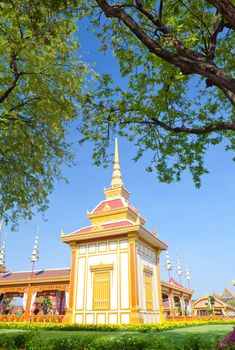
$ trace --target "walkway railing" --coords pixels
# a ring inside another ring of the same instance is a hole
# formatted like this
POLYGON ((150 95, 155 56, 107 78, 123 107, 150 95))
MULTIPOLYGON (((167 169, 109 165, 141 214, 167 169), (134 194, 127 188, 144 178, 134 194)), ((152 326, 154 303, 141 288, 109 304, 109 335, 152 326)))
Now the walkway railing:
POLYGON ((177 322, 194 321, 200 321, 200 320, 204 321, 208 321, 217 319, 226 320, 234 319, 235 321, 235 316, 233 315, 206 315, 204 316, 174 316, 176 317, 169 316, 165 317, 165 321, 170 322, 177 322))

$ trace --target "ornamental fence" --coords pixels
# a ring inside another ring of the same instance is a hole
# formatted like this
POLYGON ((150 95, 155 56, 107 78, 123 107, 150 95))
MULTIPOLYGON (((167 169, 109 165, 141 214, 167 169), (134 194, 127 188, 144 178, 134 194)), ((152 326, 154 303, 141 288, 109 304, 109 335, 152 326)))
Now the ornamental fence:
POLYGON ((0 322, 26 322, 24 321, 30 322, 34 322, 53 323, 62 323, 62 321, 64 317, 64 315, 29 315, 27 319, 24 315, 0 315, 0 322))
POLYGON ((178 322, 193 321, 197 321, 201 320, 204 321, 219 320, 217 319, 226 320, 230 320, 234 319, 235 321, 235 315, 210 315, 198 316, 194 315, 196 316, 177 316, 171 317, 173 316, 167 316, 165 317, 165 321, 170 322, 178 322))
MULTIPOLYGON (((0 322, 30 322, 51 323, 62 323, 64 316, 65 315, 29 315, 26 319, 26 315, 0 315, 0 322)), ((177 322, 198 321, 203 321, 224 320, 234 320, 235 322, 235 316, 233 315, 207 315, 203 316, 180 316, 170 317, 172 316, 165 317, 165 322, 177 322)))

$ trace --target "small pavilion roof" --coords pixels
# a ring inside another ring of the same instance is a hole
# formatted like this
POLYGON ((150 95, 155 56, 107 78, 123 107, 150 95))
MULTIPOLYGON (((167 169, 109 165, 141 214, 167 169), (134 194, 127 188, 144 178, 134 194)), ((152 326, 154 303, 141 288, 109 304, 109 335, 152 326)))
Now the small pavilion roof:
MULTIPOLYGON (((196 308, 207 308, 208 299, 209 295, 206 294, 200 298, 194 301, 193 307, 196 308)), ((226 309, 231 311, 235 311, 235 307, 234 307, 229 304, 225 302, 219 298, 213 295, 215 299, 215 302, 214 307, 221 308, 226 308, 226 309)))
POLYGON ((30 279, 37 280, 45 279, 49 279, 66 278, 70 276, 70 268, 64 268, 60 269, 53 269, 41 270, 37 270, 32 273, 31 271, 10 272, 0 274, 0 285, 4 282, 16 281, 22 281, 30 279))
POLYGON ((225 288, 224 289, 224 290, 221 296, 221 299, 234 299, 235 297, 235 293, 231 292, 229 289, 225 288))

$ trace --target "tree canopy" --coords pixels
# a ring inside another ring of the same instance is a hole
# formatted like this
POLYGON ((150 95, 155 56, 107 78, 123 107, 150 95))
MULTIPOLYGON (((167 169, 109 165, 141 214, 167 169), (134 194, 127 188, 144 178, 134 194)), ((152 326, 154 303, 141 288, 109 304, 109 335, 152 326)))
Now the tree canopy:
POLYGON ((200 186, 201 176, 208 171, 203 161, 208 147, 222 143, 226 150, 235 150, 235 117, 234 113, 235 97, 235 56, 235 2, 227 0, 180 0, 176 1, 166 0, 93 0, 86 8, 86 2, 78 1, 80 8, 91 18, 93 29, 101 42, 101 50, 111 50, 118 61, 121 75, 125 80, 126 88, 116 86, 110 74, 103 74, 95 88, 86 93, 83 108, 82 141, 94 140, 94 159, 98 164, 106 158, 106 152, 110 137, 114 132, 126 137, 138 146, 136 160, 140 158, 146 150, 152 150, 152 161, 146 170, 156 172, 160 181, 169 182, 180 179, 183 170, 191 171, 196 186, 200 186))
POLYGON ((62 163, 72 163, 72 154, 66 136, 72 121, 79 117, 81 137, 80 142, 93 141, 94 145, 93 155, 96 165, 107 161, 107 150, 114 133, 124 136, 137 145, 136 161, 143 156, 145 151, 152 151, 152 160, 146 171, 155 172, 160 181, 169 182, 180 179, 183 171, 190 170, 197 187, 202 175, 207 172, 204 160, 208 147, 222 143, 226 150, 235 150, 235 122, 234 111, 235 99, 234 56, 235 0, 125 0, 69 0, 10 0, 0 2, 0 125, 1 129, 0 146, 0 216, 15 222, 20 217, 31 218, 35 207, 43 211, 48 207, 48 194, 52 191, 54 178, 63 178, 60 169, 62 163), (89 86, 87 78, 94 74, 79 58, 79 39, 75 35, 77 20, 88 16, 90 27, 101 41, 101 51, 110 50, 120 67, 120 74, 125 84, 116 85, 110 74, 93 75, 89 86))
MULTIPOLYGON (((71 163, 72 153, 66 138, 66 132, 71 122, 76 119, 78 110, 78 103, 81 93, 83 79, 88 70, 86 66, 78 58, 78 44, 75 39, 74 35, 77 12, 57 1, 53 2, 36 0, 8 0, 0 3, 0 125, 1 129, 0 146, 0 216, 15 223, 19 217, 27 219, 31 217, 35 208, 44 211, 48 205, 48 194, 53 190, 53 182, 55 178, 63 178, 59 168, 63 162, 71 163)), ((66 1, 68 5, 73 4, 66 1)))

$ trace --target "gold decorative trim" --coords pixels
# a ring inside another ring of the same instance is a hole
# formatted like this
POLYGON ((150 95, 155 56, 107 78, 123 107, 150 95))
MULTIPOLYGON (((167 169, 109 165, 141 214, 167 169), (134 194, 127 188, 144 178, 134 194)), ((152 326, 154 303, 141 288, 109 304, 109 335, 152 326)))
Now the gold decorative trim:
POLYGON ((106 203, 103 209, 103 211, 108 211, 112 209, 108 203, 106 203))
POLYGON ((100 265, 96 265, 90 266, 90 271, 92 272, 103 271, 107 271, 114 270, 114 265, 112 264, 98 264, 100 265))
POLYGON ((145 265, 143 268, 143 272, 149 274, 153 275, 153 268, 145 265))

